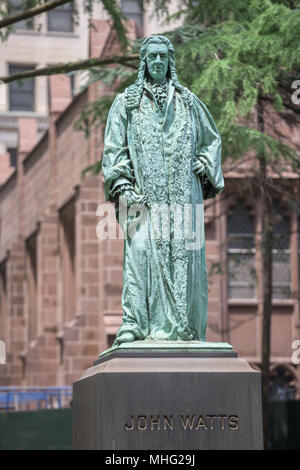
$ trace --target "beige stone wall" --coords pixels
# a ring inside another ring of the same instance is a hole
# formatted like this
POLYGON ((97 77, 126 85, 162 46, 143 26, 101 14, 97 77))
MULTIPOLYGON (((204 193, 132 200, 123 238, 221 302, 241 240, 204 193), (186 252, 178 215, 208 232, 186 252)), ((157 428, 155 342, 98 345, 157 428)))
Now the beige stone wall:
MULTIPOLYGON (((8 65, 31 65, 35 67, 41 67, 57 63, 68 61, 75 61, 87 58, 89 53, 88 48, 88 20, 87 16, 83 11, 82 1, 79 1, 80 13, 79 24, 74 26, 74 31, 71 33, 66 33, 47 31, 47 17, 45 13, 34 18, 34 30, 17 30, 11 34, 6 42, 1 43, 0 68, 0 75, 8 75, 8 65)), ((48 102, 47 77, 36 77, 35 112, 44 115, 48 113, 48 102)), ((7 87, 0 87, 0 112, 8 112, 8 91, 7 87)))

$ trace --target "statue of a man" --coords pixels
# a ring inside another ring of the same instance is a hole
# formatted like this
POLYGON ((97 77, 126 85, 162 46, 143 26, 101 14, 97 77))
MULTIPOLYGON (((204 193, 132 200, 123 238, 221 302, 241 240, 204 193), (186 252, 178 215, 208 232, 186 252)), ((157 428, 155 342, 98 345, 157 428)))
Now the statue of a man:
POLYGON ((197 219, 196 207, 203 207, 203 200, 213 197, 224 189, 224 183, 221 166, 221 140, 213 119, 204 104, 192 93, 180 84, 176 74, 173 44, 165 36, 155 35, 145 38, 140 51, 140 65, 136 82, 116 97, 109 114, 106 126, 104 152, 102 165, 105 181, 105 198, 115 203, 118 212, 120 197, 126 198, 128 206, 145 204, 148 216, 143 223, 146 227, 146 237, 130 236, 124 239, 123 286, 122 302, 123 320, 116 337, 115 345, 125 342, 148 339, 160 341, 195 340, 205 341, 207 318, 207 278, 204 237, 200 243, 191 249, 184 237, 175 236, 175 227, 179 216, 186 212, 185 207, 190 208, 193 232, 204 232, 203 210, 197 219), (170 211, 170 226, 169 237, 159 237, 154 231, 150 216, 161 206, 178 209, 170 211))

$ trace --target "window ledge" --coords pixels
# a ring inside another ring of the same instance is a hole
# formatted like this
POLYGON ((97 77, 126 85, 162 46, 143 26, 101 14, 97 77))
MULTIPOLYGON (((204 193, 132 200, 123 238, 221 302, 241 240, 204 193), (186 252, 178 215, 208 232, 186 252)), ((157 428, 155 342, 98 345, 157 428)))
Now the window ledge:
MULTIPOLYGON (((257 299, 241 299, 235 298, 237 299, 228 299, 228 306, 233 305, 231 306, 240 305, 247 305, 245 306, 258 305, 258 303, 259 303, 257 299)), ((273 299, 272 302, 272 306, 294 306, 295 304, 295 300, 291 299, 273 299)))
POLYGON ((254 305, 254 306, 258 304, 258 300, 256 299, 248 299, 244 298, 240 299, 236 298, 234 299, 228 299, 228 305, 254 305))
POLYGON ((33 111, 25 111, 19 110, 21 111, 12 111, 0 112, 0 117, 14 118, 25 117, 30 117, 39 119, 45 119, 49 117, 50 116, 46 113, 41 113, 33 111))
POLYGON ((294 306, 295 304, 295 300, 293 299, 273 299, 272 301, 272 305, 275 306, 294 306))
POLYGON ((42 32, 41 31, 26 29, 20 29, 22 28, 15 30, 10 34, 23 35, 34 35, 34 36, 42 34, 42 32))
POLYGON ((67 32, 51 31, 47 31, 43 34, 46 36, 57 37, 64 37, 75 38, 79 38, 80 36, 78 33, 74 32, 67 32))
POLYGON ((37 36, 37 35, 55 37, 63 37, 78 38, 81 36, 77 33, 79 32, 75 32, 45 31, 31 30, 27 29, 19 29, 14 31, 10 34, 22 35, 37 36))

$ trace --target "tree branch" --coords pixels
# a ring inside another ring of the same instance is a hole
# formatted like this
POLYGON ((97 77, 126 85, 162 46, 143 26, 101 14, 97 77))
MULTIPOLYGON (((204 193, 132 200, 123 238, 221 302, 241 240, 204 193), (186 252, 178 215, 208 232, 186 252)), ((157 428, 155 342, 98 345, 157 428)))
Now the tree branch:
POLYGON ((9 76, 0 77, 0 81, 7 83, 18 80, 23 79, 46 75, 48 76, 58 74, 64 74, 68 73, 72 71, 83 69, 95 66, 107 65, 114 64, 122 64, 131 66, 130 62, 133 61, 138 60, 139 56, 138 54, 134 54, 126 56, 111 56, 104 58, 86 59, 86 60, 70 63, 52 65, 52 66, 29 70, 9 76))
POLYGON ((73 0, 53 0, 40 5, 39 5, 25 11, 20 12, 7 17, 0 20, 0 29, 11 25, 25 19, 31 18, 42 13, 53 9, 66 3, 71 3, 69 2, 73 0))

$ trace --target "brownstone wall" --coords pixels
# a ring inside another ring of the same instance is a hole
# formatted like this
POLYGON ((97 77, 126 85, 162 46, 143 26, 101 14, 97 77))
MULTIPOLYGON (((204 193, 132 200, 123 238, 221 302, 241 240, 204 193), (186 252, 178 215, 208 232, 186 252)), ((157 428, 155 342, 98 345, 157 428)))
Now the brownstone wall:
POLYGON ((7 152, 6 154, 1 154, 0 157, 0 187, 11 175, 14 171, 14 169, 10 164, 10 156, 7 152))
MULTIPOLYGON (((51 108, 49 130, 36 146, 35 122, 31 119, 21 119, 17 170, 3 186, 0 193, 1 224, 2 228, 0 260, 1 268, 5 263, 6 285, 6 312, 4 337, 7 347, 7 364, 1 371, 0 384, 47 385, 70 384, 80 377, 84 369, 91 365, 98 355, 107 345, 107 338, 101 314, 103 299, 101 286, 103 254, 96 233, 97 218, 96 213, 97 206, 104 199, 101 178, 88 175, 82 178, 82 171, 99 157, 91 153, 92 143, 99 146, 99 130, 87 140, 83 133, 74 131, 74 124, 81 110, 87 102, 90 91, 83 92, 71 102, 69 79, 65 77, 50 77, 49 83, 51 108), (32 257, 36 262, 35 273, 32 265, 32 257)), ((102 28, 100 54, 110 33, 109 22, 99 22, 96 26, 102 28)), ((94 97, 98 92, 98 87, 94 85, 94 97)))
MULTIPOLYGON (((96 214, 98 205, 104 202, 103 181, 102 176, 82 175, 82 171, 100 158, 102 149, 102 128, 97 128, 87 140, 83 133, 74 130, 74 124, 81 110, 89 101, 94 100, 107 89, 95 83, 71 102, 69 81, 64 77, 52 77, 49 81, 51 113, 49 117, 49 130, 36 145, 36 122, 24 119, 20 122, 19 161, 18 167, 0 188, 0 214, 1 224, 0 269, 6 273, 5 294, 5 319, 1 318, 1 325, 5 325, 3 337, 7 345, 7 365, 1 368, 0 385, 71 385, 108 345, 121 323, 122 266, 123 262, 123 240, 98 240, 96 230, 99 218, 96 214)), ((230 302, 227 298, 227 273, 214 273, 209 279, 208 323, 207 341, 229 341, 240 355, 256 363, 260 361, 261 345, 261 315, 262 293, 259 289, 256 301, 230 302)), ((299 336, 299 303, 295 302, 274 305, 272 332, 272 362, 289 363, 291 341, 299 336)), ((227 195, 205 203, 206 245, 207 270, 219 262, 226 264, 226 221, 227 195)), ((108 21, 95 21, 96 30, 91 29, 90 56, 95 57, 119 52, 115 34, 111 31, 108 21)), ((226 192, 230 192, 233 179, 241 176, 228 172, 226 180, 226 192)), ((292 242, 296 251, 297 235, 294 231, 292 242)), ((298 287, 298 279, 293 275, 293 286, 298 287)), ((294 272, 297 267, 296 260, 292 259, 294 272)), ((256 267, 261 271, 259 255, 256 267)), ((4 287, 0 284, 0 296, 4 287)))

